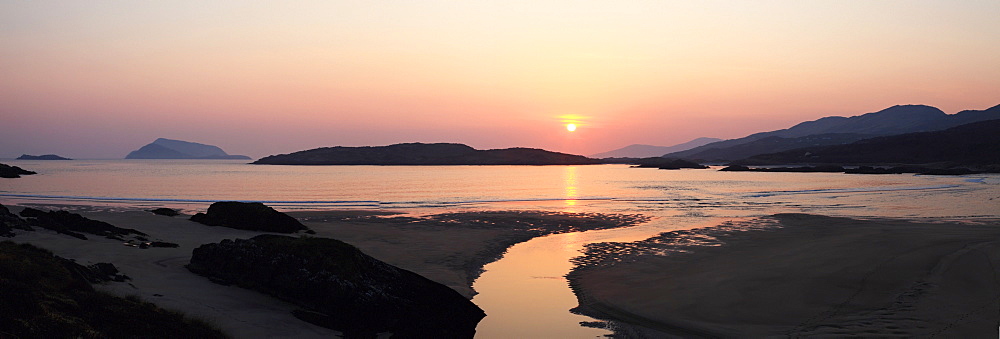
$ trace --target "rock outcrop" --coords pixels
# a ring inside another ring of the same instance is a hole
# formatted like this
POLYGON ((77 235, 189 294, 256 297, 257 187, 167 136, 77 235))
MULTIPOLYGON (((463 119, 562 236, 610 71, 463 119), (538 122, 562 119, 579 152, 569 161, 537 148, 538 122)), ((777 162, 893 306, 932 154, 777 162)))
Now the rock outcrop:
POLYGON ((159 138, 135 151, 129 153, 124 159, 244 159, 249 160, 249 157, 242 155, 230 155, 217 146, 171 139, 159 138))
POLYGON ((226 240, 216 244, 206 244, 194 250, 188 269, 193 272, 207 277, 218 283, 231 284, 265 293, 298 305, 304 309, 295 312, 296 317, 312 323, 341 331, 348 337, 373 337, 379 333, 391 332, 394 337, 415 338, 473 338, 477 323, 486 315, 482 310, 453 290, 416 274, 385 263, 367 255, 351 245, 333 239, 304 237, 298 238, 274 235, 261 235, 248 239, 226 240))
POLYGON ((72 159, 63 157, 53 154, 49 154, 37 156, 25 154, 23 154, 16 159, 18 160, 74 160, 72 159))
POLYGON ((143 238, 148 234, 132 229, 120 228, 108 223, 83 217, 82 215, 65 211, 43 211, 31 208, 25 208, 19 214, 26 219, 29 225, 52 230, 58 233, 69 235, 84 240, 88 239, 83 233, 91 234, 105 237, 110 239, 121 240, 128 236, 135 236, 143 238))
POLYGON ((636 168, 654 168, 671 170, 680 169, 705 169, 709 167, 691 161, 680 159, 673 159, 658 157, 648 157, 650 158, 628 159, 630 158, 603 159, 612 163, 634 164, 636 168))
POLYGON ((179 212, 173 209, 167 208, 155 208, 157 209, 150 210, 150 212, 159 215, 167 216, 171 217, 176 216, 180 214, 179 212))
POLYGON ((211 226, 220 226, 245 230, 282 233, 292 233, 304 230, 308 231, 307 227, 294 218, 278 211, 261 203, 255 203, 231 202, 215 202, 208 208, 207 213, 197 213, 189 220, 211 226))
POLYGON ((8 165, 0 163, 0 178, 20 178, 21 175, 30 175, 37 174, 36 172, 25 170, 17 166, 8 165))
POLYGON ((15 236, 14 229, 33 230, 24 220, 9 211, 7 207, 0 204, 0 236, 5 237, 11 237, 15 236))
POLYGON ((290 165, 573 165, 598 164, 602 161, 581 156, 529 148, 516 148, 485 150, 477 150, 464 144, 444 143, 425 144, 421 143, 407 143, 386 146, 364 147, 326 147, 286 154, 267 156, 252 163, 255 164, 290 165))

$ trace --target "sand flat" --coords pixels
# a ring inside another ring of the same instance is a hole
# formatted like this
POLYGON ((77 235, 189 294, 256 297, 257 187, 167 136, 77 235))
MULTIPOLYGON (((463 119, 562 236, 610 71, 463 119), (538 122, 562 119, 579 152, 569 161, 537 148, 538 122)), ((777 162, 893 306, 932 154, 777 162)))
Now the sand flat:
POLYGON ((861 220, 800 214, 782 214, 767 218, 775 225, 750 231, 734 231, 739 225, 663 236, 645 244, 620 244, 591 252, 588 256, 619 256, 614 260, 582 267, 569 276, 586 314, 617 319, 666 332, 686 336, 845 336, 849 335, 979 337, 996 335, 1000 321, 1000 280, 1000 235, 1000 221, 981 221, 977 224, 958 222, 914 222, 887 219, 861 220), (708 235, 723 244, 718 246, 689 246, 669 239, 708 235), (615 248, 631 250, 615 253, 615 248))

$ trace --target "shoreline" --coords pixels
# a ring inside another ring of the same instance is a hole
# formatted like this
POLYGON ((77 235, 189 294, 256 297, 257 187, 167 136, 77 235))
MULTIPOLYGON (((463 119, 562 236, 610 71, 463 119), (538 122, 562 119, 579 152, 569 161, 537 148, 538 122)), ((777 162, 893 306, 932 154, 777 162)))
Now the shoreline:
POLYGON ((573 312, 621 324, 615 333, 649 333, 703 337, 726 336, 823 336, 870 335, 907 337, 943 334, 947 336, 972 336, 995 335, 1000 317, 1000 281, 993 278, 1000 268, 991 264, 1000 260, 1000 220, 965 220, 946 219, 914 221, 895 219, 856 219, 803 214, 780 214, 689 231, 668 232, 639 242, 592 244, 584 256, 574 260, 579 265, 567 277, 581 305, 573 312))
MULTIPOLYGON (((25 204, 8 206, 16 215, 25 207, 53 210, 67 210, 120 227, 133 228, 149 234, 151 238, 180 244, 178 248, 160 248, 140 249, 123 245, 121 241, 94 237, 88 240, 74 238, 43 229, 32 231, 17 230, 15 236, 4 240, 32 244, 83 264, 111 262, 132 281, 94 286, 119 296, 136 296, 165 308, 178 311, 213 324, 231 336, 334 337, 338 332, 306 323, 291 315, 296 306, 256 292, 236 287, 219 285, 186 270, 193 249, 203 244, 219 242, 224 239, 247 238, 266 233, 207 226, 186 220, 190 215, 171 217, 152 214, 147 207, 25 204)), ((482 272, 483 266, 500 258, 514 244, 550 234, 633 226, 648 219, 638 215, 575 214, 539 211, 469 212, 445 212, 421 216, 412 216, 383 211, 332 210, 287 212, 318 233, 310 236, 334 238, 349 243, 376 258, 450 287, 469 299, 475 294, 471 284, 482 272)))

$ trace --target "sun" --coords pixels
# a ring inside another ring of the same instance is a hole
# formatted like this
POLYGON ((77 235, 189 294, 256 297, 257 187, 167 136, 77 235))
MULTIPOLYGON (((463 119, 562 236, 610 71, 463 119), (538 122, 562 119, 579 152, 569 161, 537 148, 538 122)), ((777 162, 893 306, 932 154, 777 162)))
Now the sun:
POLYGON ((572 132, 573 132, 577 129, 577 125, 572 123, 568 123, 570 124, 566 124, 566 127, 567 131, 572 132))

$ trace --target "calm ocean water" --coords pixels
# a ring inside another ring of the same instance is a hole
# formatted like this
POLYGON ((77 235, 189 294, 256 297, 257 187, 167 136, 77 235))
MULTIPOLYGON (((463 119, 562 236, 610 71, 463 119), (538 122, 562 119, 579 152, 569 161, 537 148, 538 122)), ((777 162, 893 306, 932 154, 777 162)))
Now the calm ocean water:
POLYGON ((801 212, 853 216, 925 217, 986 217, 1000 215, 999 175, 980 175, 955 177, 903 175, 851 175, 845 174, 720 172, 713 170, 663 170, 630 168, 624 165, 562 166, 287 166, 249 165, 241 161, 138 160, 5 161, 41 173, 14 180, 0 180, 0 203, 36 201, 63 202, 97 205, 169 206, 202 211, 212 202, 221 200, 260 201, 284 210, 342 208, 417 210, 458 209, 551 209, 567 211, 645 213, 661 216, 740 216, 787 212, 801 212))
POLYGON ((1000 175, 944 176, 726 172, 713 170, 663 170, 630 168, 624 165, 556 166, 284 166, 249 165, 240 161, 142 160, 79 160, 71 161, 3 161, 41 174, 0 181, 0 204, 47 203, 134 207, 173 207, 192 212, 205 210, 211 202, 224 200, 261 201, 282 210, 339 209, 383 209, 414 213, 431 213, 435 211, 537 209, 575 212, 642 213, 655 217, 650 223, 632 228, 557 235, 534 239, 511 248, 502 260, 490 264, 473 288, 481 293, 473 300, 490 315, 478 327, 478 337, 592 337, 607 334, 607 330, 582 327, 579 322, 593 320, 567 311, 577 304, 563 277, 572 267, 569 261, 588 242, 641 240, 665 231, 711 225, 727 218, 749 217, 784 212, 799 212, 854 217, 936 218, 1000 218, 1000 175))

